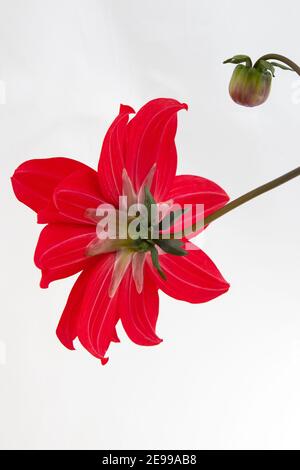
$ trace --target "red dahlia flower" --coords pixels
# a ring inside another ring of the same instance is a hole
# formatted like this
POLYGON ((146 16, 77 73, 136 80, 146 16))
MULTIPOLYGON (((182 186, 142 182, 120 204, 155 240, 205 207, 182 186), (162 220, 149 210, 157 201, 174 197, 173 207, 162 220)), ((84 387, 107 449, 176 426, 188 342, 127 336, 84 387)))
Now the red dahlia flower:
POLYGON ((159 344, 161 340, 155 332, 159 306, 158 289, 177 299, 194 303, 206 302, 226 292, 229 286, 215 265, 205 253, 188 240, 140 240, 100 239, 97 234, 97 225, 101 219, 97 214, 97 209, 102 203, 118 208, 119 196, 125 195, 131 203, 147 200, 157 204, 167 201, 170 208, 174 204, 204 204, 202 219, 224 206, 229 198, 222 188, 213 182, 201 177, 186 175, 176 176, 177 156, 174 140, 177 126, 177 112, 188 107, 172 99, 163 99, 150 100, 129 122, 129 115, 135 111, 130 107, 121 105, 119 114, 110 127, 104 139, 97 171, 75 160, 63 157, 29 160, 19 166, 12 177, 12 185, 17 198, 37 213, 38 223, 47 224, 40 234, 35 253, 35 263, 42 272, 41 287, 46 288, 50 282, 81 272, 72 289, 57 329, 57 336, 65 347, 74 349, 73 342, 76 336, 87 350, 105 364, 108 359, 105 355, 111 342, 119 342, 115 327, 120 319, 129 338, 137 344, 147 346, 159 344), (181 248, 185 242, 185 251, 181 248))

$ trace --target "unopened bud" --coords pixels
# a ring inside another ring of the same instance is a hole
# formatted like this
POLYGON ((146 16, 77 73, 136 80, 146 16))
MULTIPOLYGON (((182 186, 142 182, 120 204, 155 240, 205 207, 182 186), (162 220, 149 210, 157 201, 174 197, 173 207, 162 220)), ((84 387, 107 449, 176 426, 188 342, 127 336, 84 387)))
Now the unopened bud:
POLYGON ((240 64, 234 70, 229 86, 229 92, 232 99, 238 104, 245 106, 252 107, 260 105, 265 102, 269 95, 271 87, 272 77, 271 73, 268 71, 261 71, 255 68, 240 64))
POLYGON ((285 70, 293 70, 298 73, 298 66, 288 59, 282 56, 271 54, 258 59, 253 67, 250 57, 245 55, 236 55, 222 63, 228 63, 237 64, 234 70, 229 86, 229 93, 234 102, 241 105, 249 107, 254 107, 260 105, 266 101, 269 95, 271 87, 272 79, 274 76, 275 67, 279 67, 285 70), (289 64, 292 64, 293 68, 287 66, 277 62, 268 62, 269 58, 284 61, 289 64))

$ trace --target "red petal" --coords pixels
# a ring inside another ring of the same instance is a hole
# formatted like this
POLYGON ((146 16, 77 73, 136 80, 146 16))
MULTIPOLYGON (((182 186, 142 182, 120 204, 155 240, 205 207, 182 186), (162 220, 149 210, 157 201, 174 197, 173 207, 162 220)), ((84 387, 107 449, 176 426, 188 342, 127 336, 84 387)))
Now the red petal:
POLYGON ((42 231, 39 238, 36 249, 34 259, 36 266, 40 268, 43 272, 43 277, 41 283, 41 287, 48 287, 49 282, 58 279, 70 276, 85 268, 89 263, 91 258, 86 256, 86 250, 88 245, 96 236, 95 226, 85 226, 66 224, 49 224, 42 231))
MULTIPOLYGON (((107 256, 97 260, 95 258, 89 267, 82 272, 75 283, 68 298, 67 303, 60 320, 57 329, 57 335, 62 344, 69 349, 74 349, 73 342, 75 338, 79 335, 79 328, 89 329, 89 321, 84 325, 84 321, 89 318, 89 311, 86 311, 86 297, 91 294, 91 283, 94 279, 95 271, 107 267, 107 256), (81 326, 79 325, 81 321, 81 326)), ((100 355, 97 352, 90 343, 87 349, 94 355, 101 360, 103 365, 107 363, 108 358, 100 355)), ((115 328, 115 324, 112 324, 110 330, 110 341, 119 342, 115 328)))
POLYGON ((156 280, 158 287, 167 294, 177 299, 187 301, 193 303, 199 303, 206 302, 224 293, 229 289, 229 285, 225 280, 211 259, 200 249, 190 242, 188 242, 185 248, 189 253, 185 256, 179 257, 179 256, 164 254, 159 256, 159 261, 162 269, 168 278, 164 281, 152 267, 152 272, 156 280))
MULTIPOLYGON (((195 209, 196 204, 204 204, 204 217, 206 217, 225 205, 229 201, 229 197, 225 191, 218 185, 212 181, 205 178, 191 175, 179 175, 174 178, 172 186, 167 198, 172 200, 183 208, 184 204, 192 204, 194 209, 195 209)), ((203 213, 201 210, 197 215, 196 210, 193 210, 193 215, 190 220, 191 224, 195 223, 196 221, 203 220, 203 213)), ((176 231, 176 226, 180 225, 182 220, 178 219, 177 224, 174 225, 174 230, 170 231, 176 231)))
POLYGON ((104 139, 101 151, 98 169, 99 183, 102 194, 106 201, 116 206, 118 205, 118 197, 122 192, 122 171, 125 166, 124 160, 125 142, 125 130, 128 120, 129 113, 134 113, 134 110, 128 106, 121 105, 119 114, 110 127, 104 139))
POLYGON ((91 269, 92 269, 93 265, 87 269, 86 269, 80 274, 73 287, 68 298, 67 303, 65 307, 59 322, 56 332, 59 339, 64 346, 69 349, 74 350, 73 341, 77 337, 77 333, 78 319, 81 312, 81 306, 84 292, 88 282, 91 269))
POLYGON ((228 201, 229 197, 225 191, 218 185, 212 181, 205 178, 191 175, 179 175, 174 178, 173 183, 168 196, 168 199, 173 199, 175 203, 184 204, 204 204, 205 208, 205 216, 225 205, 228 201))
POLYGON ((187 105, 179 103, 178 101, 171 99, 161 98, 150 101, 142 107, 133 119, 129 123, 127 127, 127 135, 128 141, 127 146, 126 167, 137 192, 154 164, 156 164, 156 171, 151 188, 152 193, 158 201, 163 200, 164 196, 169 190, 176 172, 177 162, 177 154, 174 140, 177 127, 177 118, 176 113, 182 109, 187 109, 187 105))
POLYGON ((53 203, 48 206, 43 212, 39 214, 39 222, 55 222, 61 220, 71 223, 90 224, 96 224, 87 214, 87 209, 96 209, 100 204, 104 203, 100 195, 97 172, 89 168, 88 170, 75 172, 68 176, 60 182, 54 190, 53 199, 53 203))
POLYGON ((16 170, 11 179, 14 192, 18 199, 32 209, 37 212, 44 208, 49 202, 52 196, 54 188, 64 177, 71 173, 80 169, 85 169, 89 167, 75 160, 62 157, 56 157, 54 158, 36 159, 27 161, 21 164, 16 170))
POLYGON ((140 294, 137 292, 135 283, 132 274, 131 268, 124 278, 119 289, 119 310, 123 326, 129 338, 137 344, 147 346, 159 344, 162 340, 158 338, 155 331, 159 308, 159 298, 156 283, 151 274, 148 266, 145 266, 144 279, 144 288, 140 294))
POLYGON ((114 263, 115 255, 110 254, 100 256, 99 261, 91 271, 89 277, 89 282, 85 290, 81 308, 81 312, 78 324, 78 337, 83 346, 92 354, 97 357, 106 360, 105 355, 111 341, 116 341, 116 337, 115 326, 119 319, 116 308, 118 296, 117 294, 112 298, 109 297, 108 292, 114 263))

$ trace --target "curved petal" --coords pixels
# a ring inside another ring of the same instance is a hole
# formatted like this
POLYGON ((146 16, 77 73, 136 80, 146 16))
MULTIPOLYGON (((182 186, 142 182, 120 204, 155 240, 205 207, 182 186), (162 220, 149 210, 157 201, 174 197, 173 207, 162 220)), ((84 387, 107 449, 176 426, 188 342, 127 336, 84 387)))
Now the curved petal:
POLYGON ((43 211, 39 215, 39 222, 45 223, 61 221, 72 223, 89 224, 96 225, 94 217, 90 217, 91 209, 97 209, 99 205, 104 204, 104 202, 100 195, 97 172, 91 169, 75 172, 63 179, 56 187, 53 194, 53 204, 51 204, 43 211))
POLYGON ((164 196, 169 190, 176 172, 177 162, 177 155, 174 141, 177 127, 177 112, 182 109, 187 109, 187 105, 179 102, 173 99, 160 98, 151 101, 144 105, 126 127, 127 139, 126 168, 137 192, 155 163, 156 165, 156 170, 151 187, 151 191, 157 201, 163 200, 164 196))
POLYGON ((119 304, 118 308, 120 313, 122 324, 129 338, 138 345, 150 346, 158 344, 162 341, 156 334, 155 330, 159 309, 159 303, 158 290, 155 282, 149 270, 149 266, 145 266, 144 277, 144 288, 140 294, 137 291, 131 268, 126 274, 119 289, 119 304))
POLYGON ((40 235, 35 252, 34 259, 36 266, 42 270, 43 274, 41 283, 41 287, 48 287, 49 283, 54 280, 70 276, 85 268, 89 263, 91 258, 87 256, 87 247, 96 237, 95 226, 85 226, 66 224, 50 224, 43 229, 40 235))
POLYGON ((135 111, 130 107, 125 105, 121 105, 119 114, 112 124, 107 132, 103 142, 98 168, 98 174, 100 190, 102 195, 106 201, 116 206, 117 206, 119 201, 118 198, 121 193, 122 195, 122 171, 125 166, 124 160, 125 144, 125 130, 128 120, 129 114, 135 111))
POLYGON ((54 189, 60 181, 72 172, 89 168, 82 163, 69 158, 59 157, 39 159, 29 160, 21 164, 15 171, 11 179, 14 192, 17 198, 23 203, 35 211, 38 212, 46 207, 52 197, 54 189))
POLYGON ((89 275, 89 281, 84 293, 81 307, 81 311, 78 322, 78 337, 82 345, 92 354, 96 357, 100 358, 104 364, 108 360, 105 355, 111 341, 118 341, 115 328, 119 318, 117 311, 118 292, 113 298, 109 297, 108 292, 111 279, 115 256, 114 254, 105 254, 100 257, 99 261, 91 271, 89 275))
MULTIPOLYGON (((84 313, 83 299, 85 294, 89 289, 90 277, 95 269, 95 266, 100 262, 97 260, 93 260, 92 264, 80 274, 74 285, 68 298, 67 303, 60 319, 56 332, 59 339, 64 346, 69 349, 74 350, 73 342, 78 335, 79 322, 80 318, 84 313)), ((111 327, 111 341, 118 342, 120 341, 116 332, 115 327, 111 327)), ((107 363, 108 358, 100 357, 97 354, 96 357, 100 358, 103 364, 107 363)))
POLYGON ((65 347, 71 350, 75 350, 73 342, 77 336, 78 319, 81 312, 81 306, 84 293, 89 280, 89 276, 95 262, 93 259, 93 264, 82 272, 77 279, 70 293, 65 307, 59 322, 56 332, 58 338, 65 347))
MULTIPOLYGON (((168 197, 173 200, 174 204, 179 204, 183 210, 185 205, 191 205, 193 209, 184 216, 185 225, 191 225, 197 222, 201 222, 203 218, 214 212, 224 206, 229 201, 229 197, 225 191, 218 185, 212 181, 205 178, 191 175, 179 175, 174 178, 168 197), (203 209, 196 210, 197 205, 204 205, 203 209)), ((182 219, 178 218, 171 231, 171 232, 175 232, 181 228, 182 219)), ((199 233, 200 230, 189 235, 188 239, 199 233)))
POLYGON ((166 275, 166 280, 163 280, 151 266, 152 273, 159 288, 168 295, 177 299, 193 303, 199 303, 206 302, 224 293, 229 289, 229 285, 225 280, 211 259, 200 249, 190 242, 187 242, 185 248, 189 253, 182 257, 166 254, 159 256, 160 265, 163 271, 166 275))

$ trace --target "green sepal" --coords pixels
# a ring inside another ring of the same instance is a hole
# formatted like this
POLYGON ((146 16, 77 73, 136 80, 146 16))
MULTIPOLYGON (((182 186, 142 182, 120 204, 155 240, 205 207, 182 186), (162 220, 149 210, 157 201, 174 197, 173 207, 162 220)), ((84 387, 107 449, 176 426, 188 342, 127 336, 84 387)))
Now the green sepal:
POLYGON ((271 62, 270 62, 263 60, 259 60, 255 68, 258 70, 259 70, 266 73, 269 72, 271 73, 274 78, 275 74, 275 69, 271 62))
POLYGON ((153 245, 153 242, 151 241, 139 238, 133 241, 133 250, 139 252, 146 252, 150 250, 152 245, 153 245))
POLYGON ((250 57, 246 55, 243 55, 239 54, 241 55, 236 55, 224 61, 223 60, 223 64, 231 63, 234 64, 238 64, 245 63, 247 67, 248 66, 250 67, 252 66, 252 62, 250 57))
POLYGON ((284 70, 286 70, 294 72, 294 71, 296 71, 291 68, 287 66, 280 63, 275 62, 271 61, 273 62, 268 62, 271 64, 276 67, 278 67, 284 70))
POLYGON ((165 239, 161 239, 159 240, 155 240, 155 243, 165 252, 169 254, 177 255, 178 256, 182 256, 187 255, 187 251, 182 248, 182 246, 185 243, 180 240, 176 239, 169 239, 163 240, 165 239))
POLYGON ((151 257, 153 265, 157 270, 162 279, 165 280, 167 279, 165 274, 161 268, 160 264, 159 263, 159 257, 157 249, 154 245, 150 247, 151 257))
POLYGON ((165 220, 167 216, 159 222, 159 230, 166 230, 172 227, 177 219, 181 217, 186 211, 185 209, 181 209, 179 210, 170 212, 170 216, 167 224, 164 223, 164 219, 165 220))

